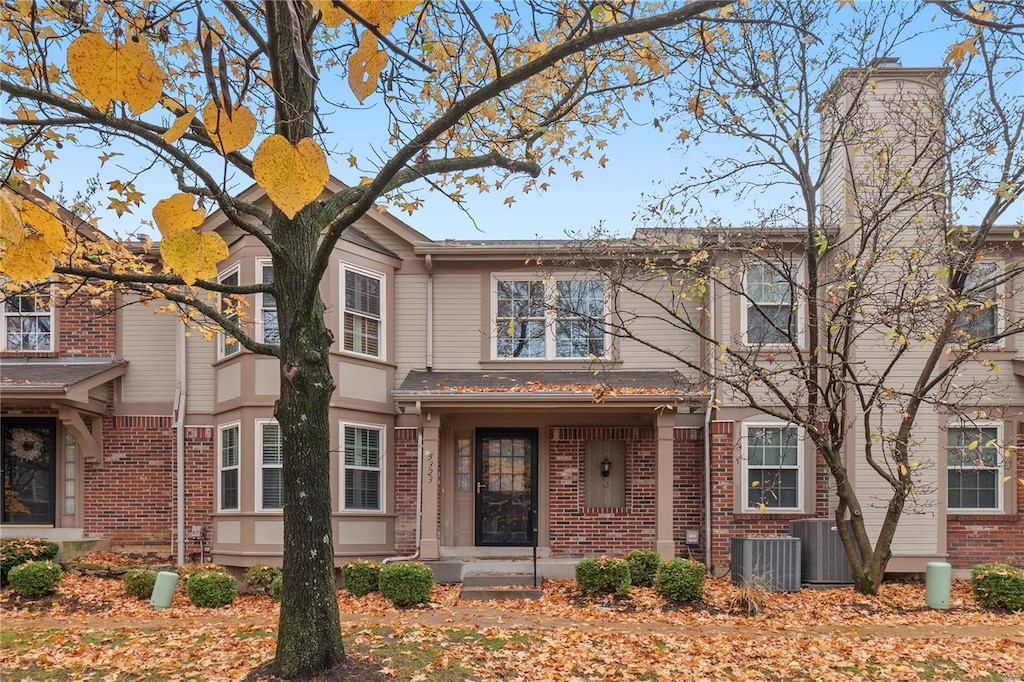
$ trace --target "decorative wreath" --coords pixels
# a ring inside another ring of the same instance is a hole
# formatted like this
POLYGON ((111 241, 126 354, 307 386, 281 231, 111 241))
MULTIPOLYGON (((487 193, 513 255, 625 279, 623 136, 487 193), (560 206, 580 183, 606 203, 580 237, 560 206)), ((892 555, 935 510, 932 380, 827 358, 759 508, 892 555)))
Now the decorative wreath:
POLYGON ((43 445, 42 439, 34 432, 28 429, 20 428, 13 428, 11 434, 10 454, 22 460, 31 462, 40 461, 44 458, 43 445))

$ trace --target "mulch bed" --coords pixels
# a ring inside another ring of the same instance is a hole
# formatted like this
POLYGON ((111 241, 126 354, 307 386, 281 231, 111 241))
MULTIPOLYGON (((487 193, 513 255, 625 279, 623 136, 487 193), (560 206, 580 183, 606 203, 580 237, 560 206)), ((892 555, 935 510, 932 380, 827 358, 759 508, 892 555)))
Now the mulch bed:
MULTIPOLYGON (((364 682, 368 680, 381 679, 385 677, 382 664, 372 658, 362 658, 347 654, 345 660, 333 669, 309 678, 297 678, 309 682, 364 682)), ((242 682, 286 682, 281 678, 276 676, 273 671, 274 663, 272 659, 252 669, 242 682)))

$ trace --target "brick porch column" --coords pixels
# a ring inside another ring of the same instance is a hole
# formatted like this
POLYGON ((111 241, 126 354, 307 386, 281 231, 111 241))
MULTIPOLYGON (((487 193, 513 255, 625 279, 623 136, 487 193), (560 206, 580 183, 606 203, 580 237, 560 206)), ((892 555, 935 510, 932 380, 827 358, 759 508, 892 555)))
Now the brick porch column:
POLYGON ((656 550, 664 561, 675 557, 675 548, 673 528, 673 483, 674 469, 673 464, 675 411, 665 410, 658 414, 656 423, 657 437, 655 502, 656 506, 656 550))
POLYGON ((422 519, 422 530, 420 546, 421 558, 425 560, 435 560, 439 558, 439 530, 438 526, 439 508, 439 482, 440 468, 439 455, 440 451, 439 426, 435 423, 423 422, 422 519))

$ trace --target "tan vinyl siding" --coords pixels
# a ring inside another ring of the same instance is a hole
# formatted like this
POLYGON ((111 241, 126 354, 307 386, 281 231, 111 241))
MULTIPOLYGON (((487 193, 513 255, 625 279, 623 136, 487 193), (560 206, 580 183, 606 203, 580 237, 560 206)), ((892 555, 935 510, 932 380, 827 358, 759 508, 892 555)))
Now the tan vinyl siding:
MULTIPOLYGON (((624 291, 619 292, 617 302, 624 324, 628 324, 633 335, 656 347, 673 353, 693 363, 698 363, 700 358, 700 342, 698 337, 681 329, 679 323, 664 321, 665 311, 650 299, 668 299, 668 292, 662 291, 663 285, 660 280, 642 284, 643 296, 624 291)), ((679 368, 682 364, 665 353, 638 342, 622 338, 619 342, 619 354, 623 369, 640 369, 679 368)), ((700 302, 695 302, 686 309, 685 314, 690 324, 700 324, 698 309, 700 302)))
POLYGON ((396 381, 400 383, 411 369, 421 369, 426 366, 427 326, 427 276, 424 274, 395 277, 395 303, 394 316, 395 360, 397 367, 396 381))
POLYGON ((154 306, 126 305, 121 312, 121 343, 123 359, 129 361, 129 369, 122 381, 122 399, 124 403, 164 403, 173 401, 175 390, 175 362, 178 318, 173 315, 156 313, 154 306))
POLYGON ((214 407, 214 372, 212 364, 215 360, 216 354, 216 341, 205 339, 197 329, 186 340, 188 381, 187 388, 188 412, 192 414, 211 414, 214 407))
POLYGON ((489 330, 481 329, 487 304, 481 283, 483 278, 478 274, 439 274, 435 275, 434 288, 434 367, 450 370, 464 370, 479 369, 482 350, 489 352, 489 330))

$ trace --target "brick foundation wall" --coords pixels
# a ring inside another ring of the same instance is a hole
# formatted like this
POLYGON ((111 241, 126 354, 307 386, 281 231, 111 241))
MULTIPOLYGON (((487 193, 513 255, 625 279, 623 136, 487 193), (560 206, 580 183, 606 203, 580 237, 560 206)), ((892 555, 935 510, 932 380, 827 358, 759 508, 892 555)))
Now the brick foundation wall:
POLYGON ((705 548, 704 519, 704 430, 696 428, 674 430, 673 491, 673 533, 677 555, 703 561, 705 548), (699 543, 695 545, 686 545, 686 530, 696 530, 699 534, 699 543))
POLYGON ((395 525, 395 552, 399 555, 411 555, 415 550, 416 525, 417 513, 416 504, 418 482, 417 478, 418 432, 417 428, 395 428, 394 480, 395 484, 394 512, 396 516, 395 525))
MULTIPOLYGON (((954 568, 968 569, 980 563, 992 562, 1007 563, 1017 566, 1024 566, 1024 485, 1021 481, 1024 477, 1024 463, 1020 455, 1024 450, 1018 449, 1015 477, 1016 483, 1016 505, 1015 513, 1001 514, 950 514, 947 518, 947 559, 954 568)), ((1018 423, 1018 446, 1024 446, 1024 423, 1018 423)))
MULTIPOLYGON (((185 525, 184 532, 187 539, 193 526, 203 526, 207 544, 212 536, 212 515, 215 509, 216 457, 214 431, 214 427, 185 427, 185 525)), ((190 556, 199 552, 198 542, 186 541, 186 554, 190 556)), ((176 515, 171 521, 171 528, 176 528, 176 515)))
POLYGON ((552 555, 556 557, 581 557, 605 554, 620 555, 632 549, 653 549, 655 540, 656 439, 653 428, 586 427, 574 428, 552 428, 549 444, 550 491, 549 496, 549 532, 552 555), (625 507, 616 509, 587 509, 583 475, 585 442, 596 441, 626 441, 626 478, 625 507))

